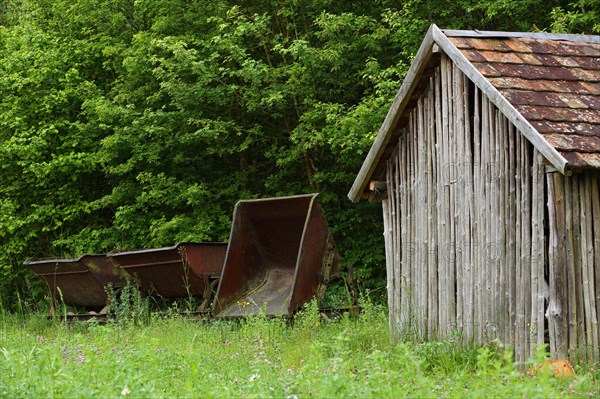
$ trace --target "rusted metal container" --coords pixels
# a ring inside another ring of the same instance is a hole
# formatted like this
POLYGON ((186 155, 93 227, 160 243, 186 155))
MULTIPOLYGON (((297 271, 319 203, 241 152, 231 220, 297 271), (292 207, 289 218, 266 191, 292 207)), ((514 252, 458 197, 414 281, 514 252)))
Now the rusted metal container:
POLYGON ((318 293, 323 291, 329 277, 337 271, 338 259, 332 237, 318 200, 318 194, 295 196, 241 201, 236 204, 228 249, 221 279, 213 307, 214 317, 235 317, 258 313, 262 307, 268 315, 289 315, 318 293))
POLYGON ((205 296, 206 290, 210 289, 211 281, 218 278, 221 273, 227 245, 226 243, 180 243, 173 246, 153 249, 126 251, 113 251, 108 255, 114 263, 118 265, 130 275, 138 280, 143 293, 161 296, 165 298, 181 298, 191 296, 205 296))
POLYGON ((67 306, 94 308, 100 308, 106 305, 108 299, 104 287, 110 283, 117 288, 123 286, 126 281, 123 273, 110 262, 105 255, 84 255, 75 259, 29 259, 24 263, 46 282, 51 291, 53 303, 58 300, 62 300, 67 306))

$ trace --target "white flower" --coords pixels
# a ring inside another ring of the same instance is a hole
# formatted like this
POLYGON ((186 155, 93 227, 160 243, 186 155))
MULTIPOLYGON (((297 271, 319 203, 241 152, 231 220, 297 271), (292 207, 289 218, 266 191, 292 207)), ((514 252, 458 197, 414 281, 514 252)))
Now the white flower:
POLYGON ((122 395, 124 396, 129 394, 132 392, 128 389, 130 388, 125 387, 121 392, 121 396, 122 395))
POLYGON ((249 381, 252 382, 260 377, 260 375, 258 374, 252 374, 254 375, 250 376, 249 381))

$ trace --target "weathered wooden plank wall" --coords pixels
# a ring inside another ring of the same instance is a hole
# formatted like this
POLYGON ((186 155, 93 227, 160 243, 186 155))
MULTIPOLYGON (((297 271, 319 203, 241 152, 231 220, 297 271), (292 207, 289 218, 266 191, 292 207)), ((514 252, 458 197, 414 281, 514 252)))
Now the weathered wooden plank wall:
POLYGON ((459 335, 465 341, 485 342, 497 338, 515 349, 517 359, 522 360, 533 354, 536 344, 544 342, 544 303, 547 292, 544 275, 545 253, 544 227, 545 179, 542 157, 504 116, 463 74, 447 57, 442 56, 440 65, 435 67, 427 87, 407 113, 407 122, 401 124, 399 144, 387 164, 388 195, 384 202, 385 237, 387 256, 390 327, 398 339, 409 333, 424 339, 444 338, 459 335))
POLYGON ((600 316, 600 221, 600 174, 592 171, 565 176, 553 170, 547 172, 548 200, 548 223, 550 244, 548 250, 550 278, 549 285, 550 289, 549 306, 547 312, 551 350, 555 357, 563 358, 568 357, 575 362, 586 361, 596 361, 600 359, 599 346, 600 338, 598 324, 600 316))

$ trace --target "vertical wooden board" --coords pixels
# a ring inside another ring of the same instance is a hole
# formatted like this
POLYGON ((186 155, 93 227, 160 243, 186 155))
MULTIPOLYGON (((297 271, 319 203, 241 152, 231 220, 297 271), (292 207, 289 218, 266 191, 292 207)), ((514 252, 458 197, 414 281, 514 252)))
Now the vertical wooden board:
POLYGON ((497 307, 496 317, 498 326, 498 335, 504 345, 509 344, 507 337, 506 318, 507 299, 505 293, 505 270, 506 266, 505 247, 505 225, 504 206, 505 201, 504 184, 505 179, 504 166, 505 161, 504 150, 506 148, 505 141, 508 121, 504 115, 495 109, 495 125, 496 139, 495 158, 493 162, 492 175, 494 198, 494 206, 496 210, 495 229, 495 248, 496 256, 498 260, 496 268, 496 284, 495 291, 497 307))
POLYGON ((456 275, 455 271, 456 255, 455 220, 455 206, 454 181, 456 177, 453 170, 456 160, 454 154, 454 135, 455 137, 453 120, 454 114, 453 100, 452 93, 452 62, 449 60, 446 64, 446 91, 450 100, 447 103, 447 119, 448 127, 447 127, 445 144, 446 152, 446 161, 447 169, 450 173, 446 186, 447 203, 449 208, 448 212, 446 228, 447 248, 447 260, 446 265, 448 277, 446 281, 447 286, 446 288, 448 301, 449 323, 448 330, 452 331, 456 329, 456 275))
POLYGON ((545 343, 545 331, 544 327, 545 321, 545 308, 546 288, 547 286, 545 278, 546 253, 545 214, 545 199, 546 175, 544 169, 544 159, 542 155, 538 153, 537 157, 538 161, 538 195, 539 201, 538 214, 538 249, 537 253, 538 265, 537 271, 538 275, 538 281, 537 316, 536 323, 537 345, 541 345, 545 343))
POLYGON ((443 229, 443 241, 440 242, 441 249, 441 260, 440 265, 443 269, 443 273, 444 277, 442 281, 443 289, 443 302, 441 307, 441 311, 444 315, 444 325, 441 326, 444 338, 448 338, 453 320, 451 300, 453 302, 453 289, 449 283, 450 278, 451 280, 449 254, 448 254, 450 243, 450 202, 448 176, 448 164, 450 160, 448 143, 449 139, 449 113, 448 72, 449 59, 444 55, 442 55, 441 64, 442 109, 442 141, 441 146, 442 178, 441 193, 443 193, 443 218, 440 228, 443 229))
POLYGON ((404 331, 406 326, 402 324, 402 318, 404 310, 400 299, 402 297, 404 288, 402 277, 402 269, 401 260, 404 255, 404 241, 406 237, 402 234, 405 227, 402 223, 402 219, 404 212, 402 207, 401 198, 406 188, 407 181, 403 180, 403 175, 405 171, 400 160, 406 152, 406 137, 408 134, 408 129, 404 129, 402 136, 401 146, 397 154, 392 160, 394 164, 394 183, 396 188, 394 197, 395 209, 394 219, 392 222, 394 225, 396 250, 394 257, 394 280, 395 284, 394 297, 395 311, 394 315, 396 328, 398 332, 404 331))
POLYGON ((505 339, 507 344, 512 348, 514 344, 514 317, 515 315, 513 306, 515 301, 514 293, 510 290, 515 287, 511 282, 515 276, 515 262, 514 255, 515 235, 514 190, 515 158, 514 147, 515 129, 511 122, 506 119, 505 137, 504 146, 504 159, 502 168, 504 175, 503 217, 504 221, 503 256, 504 267, 503 274, 503 289, 505 312, 504 318, 505 332, 505 339))
POLYGON ((416 321, 414 308, 415 304, 413 298, 415 294, 413 284, 413 271, 415 260, 414 209, 414 199, 413 195, 415 174, 413 157, 414 135, 415 113, 411 112, 409 140, 408 139, 407 165, 408 171, 407 182, 407 223, 408 239, 405 247, 407 254, 407 263, 403 267, 403 276, 404 282, 407 288, 406 305, 408 310, 407 319, 407 323, 410 327, 411 333, 416 332, 417 326, 413 323, 416 321))
POLYGON ((498 148, 495 171, 495 182, 497 194, 497 211, 499 216, 497 225, 498 233, 498 239, 497 248, 499 252, 499 285, 496 289, 500 298, 500 306, 501 312, 500 323, 502 342, 506 345, 512 344, 509 338, 509 330, 510 330, 508 314, 507 281, 507 270, 509 266, 506 254, 507 227, 506 200, 508 193, 507 173, 508 155, 508 128, 509 120, 501 113, 499 113, 499 120, 497 124, 498 138, 498 148))
POLYGON ((577 320, 575 274, 573 234, 573 210, 572 191, 571 184, 573 179, 570 177, 564 177, 565 204, 566 249, 567 287, 567 296, 566 300, 568 311, 568 351, 570 359, 575 359, 577 347, 577 330, 576 332, 577 320))
POLYGON ((420 265, 418 264, 420 261, 418 257, 419 253, 418 249, 419 239, 418 233, 422 223, 418 220, 420 207, 418 203, 418 168, 417 160, 418 146, 417 142, 418 126, 418 108, 413 113, 414 116, 412 125, 413 131, 412 135, 410 159, 411 175, 412 182, 410 191, 411 227, 411 250, 410 254, 411 256, 409 276, 410 294, 411 320, 415 322, 414 329, 417 334, 419 339, 421 339, 421 320, 418 299, 419 291, 420 287, 418 287, 419 279, 418 273, 420 265))
POLYGON ((502 307, 501 298, 503 297, 501 289, 501 282, 499 276, 499 272, 501 265, 501 261, 498 257, 499 235, 500 228, 498 210, 499 206, 498 197, 498 192, 497 169, 500 156, 499 129, 499 112, 495 106, 490 103, 490 146, 491 156, 489 162, 489 169, 490 189, 489 193, 491 204, 489 217, 491 222, 490 249, 490 258, 493 259, 492 280, 492 318, 495 328, 495 336, 503 343, 501 312, 502 314, 502 307))
POLYGON ((427 235, 428 267, 428 332, 427 336, 429 340, 437 339, 438 304, 437 299, 437 253, 436 249, 437 241, 437 222, 435 180, 436 182, 435 155, 436 144, 435 139, 435 128, 434 77, 431 77, 429 82, 428 97, 427 119, 428 123, 427 136, 427 179, 428 228, 427 235))
POLYGON ((530 280, 531 278, 531 315, 528 326, 528 334, 530 345, 528 357, 533 357, 535 353, 535 349, 537 345, 537 302, 539 293, 538 282, 539 274, 538 270, 539 266, 538 262, 539 240, 539 210, 540 205, 539 180, 539 170, 541 166, 539 162, 538 152, 534 147, 533 154, 532 187, 531 214, 531 230, 532 236, 531 240, 532 244, 530 249, 531 269, 530 280))
POLYGON ((420 96, 417 107, 417 115, 415 127, 416 133, 414 143, 415 150, 414 162, 417 181, 415 199, 416 216, 415 221, 415 236, 417 241, 415 269, 416 277, 414 287, 416 302, 416 307, 419 329, 419 338, 424 339, 426 335, 426 306, 427 284, 425 283, 426 271, 426 264, 424 247, 426 243, 425 237, 426 229, 426 199, 424 195, 425 181, 425 166, 423 160, 425 139, 424 138, 424 97, 420 96))
POLYGON ((592 208, 600 206, 597 202, 594 205, 593 198, 593 192, 596 181, 591 174, 587 174, 585 178, 586 182, 586 190, 589 190, 589 196, 586 196, 590 202, 588 204, 588 213, 590 216, 588 234, 588 248, 586 248, 588 261, 588 269, 590 284, 590 315, 592 319, 592 335, 593 349, 592 347, 593 356, 592 361, 596 362, 600 360, 600 332, 598 324, 598 319, 596 309, 596 295, 597 289, 595 285, 595 281, 594 236, 594 212, 592 208))
POLYGON ((463 228, 464 218, 464 204, 466 204, 464 193, 464 169, 465 161, 463 151, 462 152, 464 130, 463 99, 461 75, 460 69, 453 63, 452 74, 453 74, 452 95, 454 100, 453 125, 453 137, 452 141, 453 153, 453 163, 455 171, 454 182, 452 189, 454 196, 454 206, 455 254, 456 301, 456 327, 457 331, 464 333, 463 311, 464 299, 464 259, 463 248, 466 241, 463 228))
MULTIPOLYGON (((591 187, 592 209, 593 233, 593 243, 592 248, 594 252, 593 262, 594 264, 593 271, 594 269, 594 282, 595 290, 594 295, 596 316, 596 320, 600 320, 600 174, 591 174, 591 187)), ((600 361, 600 358, 596 358, 595 361, 600 361)), ((598 336, 598 340, 600 340, 600 336, 598 336)))
MULTIPOLYGON (((396 284, 396 252, 400 242, 395 222, 397 209, 396 196, 399 189, 395 176, 397 172, 394 163, 394 156, 388 160, 388 174, 387 178, 389 207, 390 241, 391 242, 388 253, 390 257, 390 261, 386 263, 390 265, 387 284, 388 288, 389 319, 391 338, 396 341, 398 330, 398 326, 396 322, 397 313, 400 310, 395 301, 396 290, 400 288, 396 284)), ((398 149, 401 147, 401 140, 399 140, 398 149)))
POLYGON ((401 154, 406 151, 406 137, 408 133, 406 127, 402 133, 402 140, 399 146, 398 151, 392 159, 392 166, 394 170, 393 179, 393 183, 395 188, 394 195, 394 211, 392 223, 394 227, 395 241, 394 264, 393 273, 394 289, 393 298, 395 310, 394 315, 394 322, 398 335, 402 332, 404 327, 401 323, 401 315, 403 311, 400 300, 401 295, 404 288, 402 284, 402 273, 400 261, 403 255, 403 243, 402 231, 403 227, 400 223, 403 212, 400 202, 401 191, 406 189, 406 182, 401 179, 402 170, 399 161, 401 154))
POLYGON ((517 182, 516 180, 517 156, 516 142, 517 138, 517 131, 512 122, 509 126, 508 139, 508 150, 509 154, 508 163, 508 173, 509 193, 507 202, 509 207, 508 217, 506 225, 508 237, 507 246, 507 262, 510 266, 510 272, 507 276, 508 304, 508 319, 509 329, 508 340, 513 348, 515 344, 515 336, 517 305, 516 295, 517 267, 517 256, 516 249, 517 245, 516 234, 517 230, 516 225, 517 215, 516 210, 517 194, 516 190, 517 182))
POLYGON ((588 202, 585 179, 580 179, 579 184, 581 224, 581 264, 583 288, 585 331, 585 336, 586 340, 585 345, 587 358, 592 358, 592 338, 591 334, 592 328, 592 320, 590 316, 591 311, 590 296, 589 266, 587 254, 586 254, 588 246, 588 219, 589 217, 587 204, 588 202))
MULTIPOLYGON (((568 265, 569 291, 569 295, 575 297, 570 299, 569 308, 570 312, 569 317, 570 329, 573 329, 573 336, 570 335, 570 340, 574 341, 575 348, 570 348, 570 356, 575 362, 584 361, 586 357, 585 350, 585 332, 584 321, 583 292, 581 240, 581 220, 580 207, 579 180, 576 175, 570 179, 571 203, 571 219, 572 229, 570 234, 572 242, 572 258, 568 265)), ((569 346, 573 346, 572 342, 569 346)))
POLYGON ((397 335, 400 333, 400 325, 399 320, 401 308, 398 300, 401 290, 401 272, 399 262, 401 254, 401 247, 402 243, 400 233, 400 226, 397 224, 400 217, 400 211, 399 196, 401 188, 400 186, 399 175, 400 172, 397 167, 397 160, 399 156, 399 152, 403 150, 400 142, 395 156, 390 159, 392 174, 390 177, 390 184, 395 188, 391 193, 390 203, 393 207, 390 216, 390 224, 392 228, 392 238, 393 242, 392 251, 392 278, 393 290, 391 292, 394 312, 393 317, 393 321, 397 335))
POLYGON ((522 190, 522 198, 521 202, 522 216, 521 229, 522 227, 521 251, 523 267, 522 272, 522 285, 523 289, 522 298, 524 302, 524 317, 522 321, 522 341, 523 343, 521 355, 521 360, 524 361, 528 358, 530 338, 528 324, 531 317, 530 313, 531 307, 531 283, 530 279, 531 273, 531 261, 530 257, 531 249, 531 233, 530 229, 531 211, 531 171, 530 148, 531 145, 525 137, 521 134, 523 156, 522 154, 522 165, 521 169, 523 189, 522 190))
POLYGON ((446 306, 445 284, 446 276, 444 253, 445 229, 444 225, 446 209, 447 204, 444 200, 444 164, 445 160, 444 153, 444 123, 443 116, 445 107, 444 102, 448 100, 443 96, 443 77, 442 68, 438 67, 434 73, 436 108, 435 106, 436 129, 436 172, 437 176, 436 185, 436 196, 437 218, 438 222, 437 231, 437 256, 438 260, 437 264, 438 270, 438 302, 439 306, 438 317, 438 331, 440 338, 446 336, 447 317, 446 306))
POLYGON ((473 224, 472 222, 474 242, 473 244, 474 290, 474 334, 476 342, 483 343, 483 328, 485 320, 483 306, 484 306, 483 297, 483 271, 485 267, 484 252, 482 247, 483 239, 482 214, 482 207, 483 198, 482 194, 483 186, 481 180, 482 167, 481 140, 481 93, 476 86, 474 92, 473 127, 473 157, 474 161, 473 174, 473 224))
MULTIPOLYGON (((582 213, 582 249, 583 254, 582 259, 587 270, 587 277, 588 295, 586 298, 587 304, 584 305, 586 314, 586 329, 588 324, 587 320, 589 319, 590 328, 587 332, 586 337, 590 337, 585 341, 591 346, 589 351, 590 359, 599 359, 599 345, 599 336, 598 321, 596 313, 595 298, 594 256, 593 244, 594 240, 593 235, 593 216, 592 193, 592 184, 591 175, 587 174, 580 180, 580 189, 582 200, 581 205, 582 213), (584 228, 584 217, 586 218, 585 223, 585 231, 584 228), (585 245, 583 238, 585 235, 585 245), (585 208, 585 217, 583 210, 585 208)), ((586 286, 586 276, 584 273, 584 294, 586 286)))
POLYGON ((558 238, 557 219, 555 205, 554 173, 548 173, 546 177, 548 197, 547 205, 548 209, 548 237, 549 241, 548 254, 549 270, 548 285, 549 283, 548 307, 546 317, 548 321, 549 339, 550 353, 555 359, 557 348, 557 340, 556 336, 557 324, 555 315, 554 315, 556 303, 556 285, 554 282, 557 278, 557 264, 560 260, 558 249, 558 238))
POLYGON ((550 206, 549 213, 549 227, 550 233, 549 264, 550 274, 549 281, 550 291, 549 295, 548 318, 550 337, 551 354, 555 358, 566 358, 568 345, 568 324, 566 316, 567 306, 564 299, 567 295, 566 255, 565 250, 566 245, 565 228, 564 192, 563 175, 553 172, 548 191, 548 202, 550 206))
POLYGON ((522 349, 523 329, 524 313, 525 303, 523 299, 523 281, 522 277, 523 273, 523 260, 521 255, 522 231, 521 224, 523 220, 522 201, 523 196, 522 189, 522 177, 523 150, 522 146, 523 142, 520 133, 516 131, 515 144, 516 155, 515 172, 515 264, 516 276, 515 281, 515 292, 516 314, 514 329, 515 333, 515 351, 518 355, 522 349))
POLYGON ((467 327, 466 332, 466 338, 467 342, 472 342, 474 337, 473 298, 474 289, 473 282, 473 244, 475 236, 472 227, 472 217, 473 203, 474 199, 472 186, 473 182, 473 159, 471 147, 472 136, 470 122, 471 111, 469 105, 469 99, 470 81, 465 75, 461 74, 463 82, 463 109, 464 131, 463 135, 464 167, 464 194, 465 206, 463 226, 465 238, 463 242, 464 257, 463 261, 464 269, 464 278, 465 282, 464 289, 464 321, 467 327))
POLYGON ((489 100, 484 96, 482 97, 481 124, 481 172, 480 222, 483 230, 481 236, 482 240, 480 244, 483 253, 482 288, 482 293, 483 317, 484 323, 481 328, 484 330, 484 341, 488 341, 496 337, 490 336, 490 324, 492 300, 492 285, 491 271, 493 267, 489 254, 490 251, 489 240, 491 236, 491 221, 488 216, 491 212, 491 207, 489 203, 490 182, 489 175, 490 146, 489 117, 489 100))
POLYGON ((412 257, 411 262, 411 298, 412 318, 414 321, 418 339, 422 340, 422 310, 420 304, 420 275, 421 271, 420 246, 420 237, 422 229, 422 222, 420 219, 421 206, 419 197, 420 193, 420 165, 418 164, 419 146, 418 140, 420 132, 419 125, 422 97, 420 97, 413 112, 414 116, 412 125, 413 133, 411 137, 411 157, 410 162, 412 170, 411 197, 411 206, 412 212, 411 227, 411 253, 412 257))
POLYGON ((391 222, 392 218, 391 211, 393 199, 393 186, 391 185, 390 178, 393 173, 392 161, 388 159, 386 164, 386 183, 388 196, 382 200, 382 207, 384 230, 383 234, 384 236, 386 263, 386 278, 387 288, 388 310, 388 320, 390 335, 393 343, 395 341, 396 331, 396 327, 393 322, 394 303, 393 302, 393 292, 394 288, 392 283, 393 279, 393 252, 392 229, 391 222))
POLYGON ((493 338, 499 338, 498 334, 499 328, 498 324, 499 296, 497 292, 498 282, 498 267, 499 263, 497 257, 498 227, 496 186, 495 177, 496 153, 498 149, 497 144, 496 120, 497 110, 492 102, 487 97, 488 107, 488 111, 487 115, 488 121, 488 140, 489 150, 486 164, 487 182, 486 198, 488 206, 487 216, 489 220, 487 241, 489 268, 489 276, 491 287, 490 291, 489 321, 489 329, 493 338))
POLYGON ((409 245, 410 241, 409 230, 410 224, 409 220, 410 208, 408 201, 409 195, 408 196, 410 180, 408 160, 409 144, 410 140, 409 135, 409 129, 408 127, 403 142, 403 150, 397 161, 397 167, 401 172, 398 179, 402 181, 400 193, 398 200, 400 210, 397 225, 399 226, 401 238, 400 255, 398 262, 399 278, 398 284, 402 287, 399 292, 400 296, 398 300, 400 304, 400 318, 399 323, 403 331, 410 330, 409 319, 409 303, 408 292, 409 288, 406 279, 406 271, 409 261, 409 245))

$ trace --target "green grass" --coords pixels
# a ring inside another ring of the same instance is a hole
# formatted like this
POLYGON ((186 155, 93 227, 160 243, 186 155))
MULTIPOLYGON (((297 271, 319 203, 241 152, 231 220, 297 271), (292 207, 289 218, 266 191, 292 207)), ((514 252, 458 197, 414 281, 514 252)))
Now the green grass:
MULTIPOLYGON (((525 372, 536 363, 525 366, 524 373, 513 365, 509 354, 494 346, 461 348, 455 341, 390 344, 385 310, 368 304, 359 319, 345 317, 335 322, 323 322, 313 304, 292 322, 258 316, 241 321, 203 321, 174 316, 167 318, 151 317, 143 322, 116 322, 103 325, 95 323, 68 323, 46 320, 43 315, 17 316, 0 314, 0 398, 25 398, 126 397, 131 398, 282 397, 442 397, 504 398, 511 397, 598 397, 600 373, 592 367, 576 365, 577 377, 568 379, 557 378, 542 370, 535 375, 525 372)), ((539 352, 538 364, 544 354, 539 352)))

